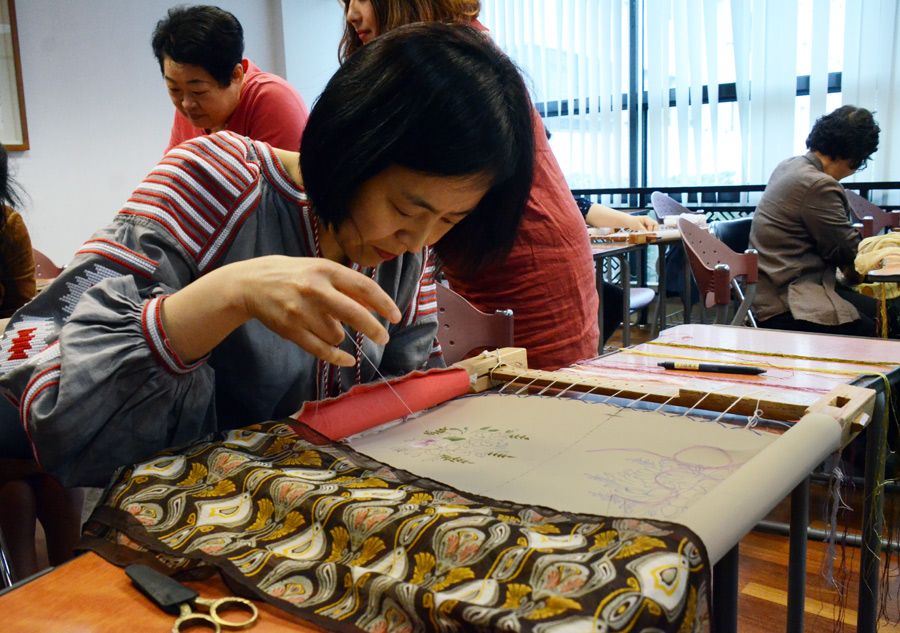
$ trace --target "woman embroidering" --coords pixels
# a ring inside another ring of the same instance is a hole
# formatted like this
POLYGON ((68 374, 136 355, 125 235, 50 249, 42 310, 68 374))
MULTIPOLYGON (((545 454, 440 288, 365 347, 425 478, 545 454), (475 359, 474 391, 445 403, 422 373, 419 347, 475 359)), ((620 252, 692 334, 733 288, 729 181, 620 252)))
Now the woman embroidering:
POLYGON ((533 141, 528 93, 515 65, 472 29, 432 24, 402 28, 350 58, 329 83, 310 115, 299 155, 226 132, 188 141, 168 154, 132 196, 113 223, 93 235, 51 287, 15 316, 0 349, 0 387, 17 405, 43 467, 68 485, 102 485, 116 468, 214 431, 240 427, 294 413, 305 401, 328 397, 382 375, 396 375, 443 362, 436 353, 431 246, 441 259, 477 270, 503 257, 511 247, 531 184, 533 141))
MULTIPOLYGON (((495 267, 477 273, 446 261, 443 270, 453 289, 482 311, 492 313, 499 309, 512 309, 515 321, 515 346, 528 349, 529 365, 534 368, 553 369, 596 356, 600 339, 597 317, 599 306, 591 247, 583 219, 546 137, 544 124, 537 110, 531 107, 535 150, 534 176, 520 230, 508 258, 495 267)), ((480 0, 339 0, 344 7, 346 24, 338 55, 343 59, 402 25, 418 22, 437 22, 467 24, 485 33, 484 37, 489 40, 485 27, 477 21, 480 10, 480 0)))

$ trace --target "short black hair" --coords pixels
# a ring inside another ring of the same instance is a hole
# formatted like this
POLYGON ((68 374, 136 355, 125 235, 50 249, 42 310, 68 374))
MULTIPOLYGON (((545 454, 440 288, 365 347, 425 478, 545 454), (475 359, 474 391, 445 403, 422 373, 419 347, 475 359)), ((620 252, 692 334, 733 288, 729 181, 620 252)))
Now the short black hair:
POLYGON ((21 198, 17 186, 12 177, 9 162, 8 154, 4 145, 0 144, 0 207, 7 206, 11 208, 18 208, 21 204, 21 198))
POLYGON ((851 169, 858 169, 878 148, 880 128, 874 119, 873 113, 868 110, 850 105, 847 105, 817 119, 806 141, 807 148, 835 159, 848 159, 851 169))
POLYGON ((301 142, 301 170, 306 190, 320 219, 327 226, 339 228, 349 217, 349 204, 360 185, 394 164, 421 173, 445 176, 489 175, 491 186, 475 210, 439 241, 435 249, 441 261, 462 272, 472 272, 505 257, 511 249, 531 189, 534 160, 534 125, 529 92, 516 65, 487 37, 468 26, 420 23, 395 28, 354 53, 333 76, 313 107, 301 142))
POLYGON ((5 284, 10 282, 11 267, 7 261, 10 252, 12 237, 6 230, 6 226, 11 210, 19 208, 22 202, 22 198, 19 187, 12 177, 7 150, 4 145, 0 144, 0 281, 5 284))
POLYGON ((180 64, 188 64, 204 68, 221 86, 226 87, 231 84, 233 71, 236 65, 242 61, 244 48, 243 30, 241 24, 233 14, 218 7, 208 5, 180 6, 169 9, 166 17, 158 22, 152 37, 152 48, 163 73, 166 56, 180 64))

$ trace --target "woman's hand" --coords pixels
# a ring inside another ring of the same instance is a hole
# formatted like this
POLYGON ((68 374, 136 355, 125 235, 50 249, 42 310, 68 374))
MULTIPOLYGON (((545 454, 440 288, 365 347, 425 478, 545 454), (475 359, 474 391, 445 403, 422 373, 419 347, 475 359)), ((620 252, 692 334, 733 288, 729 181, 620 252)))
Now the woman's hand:
POLYGON ((629 216, 632 218, 632 224, 629 228, 636 231, 656 231, 659 227, 658 222, 648 215, 637 215, 633 216, 629 216))
POLYGON ((295 258, 283 256, 268 256, 231 264, 208 274, 166 299, 162 309, 163 326, 172 348, 184 362, 192 362, 206 354, 240 325, 255 318, 275 333, 319 358, 335 365, 352 366, 356 359, 337 347, 345 337, 343 322, 383 346, 388 340, 388 333, 371 313, 375 312, 394 324, 402 317, 393 301, 372 279, 340 264, 322 258, 295 258))

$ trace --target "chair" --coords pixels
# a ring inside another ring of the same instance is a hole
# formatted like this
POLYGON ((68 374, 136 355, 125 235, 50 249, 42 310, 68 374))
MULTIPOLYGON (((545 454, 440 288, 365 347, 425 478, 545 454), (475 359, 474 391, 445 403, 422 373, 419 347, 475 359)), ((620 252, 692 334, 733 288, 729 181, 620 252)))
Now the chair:
POLYGON ((712 230, 715 236, 731 249, 737 253, 743 253, 749 246, 749 238, 752 221, 752 217, 748 216, 729 220, 717 221, 712 223, 712 230))
POLYGON ((54 264, 50 258, 36 249, 33 249, 33 255, 35 263, 35 278, 38 280, 51 280, 57 277, 62 272, 63 268, 54 264))
POLYGON ((642 287, 631 287, 629 294, 629 307, 631 314, 650 305, 656 297, 656 293, 652 288, 642 287))
POLYGON ((480 311, 460 295, 444 285, 436 283, 436 297, 438 308, 438 338, 447 365, 451 365, 465 358, 473 351, 489 348, 509 347, 513 345, 514 335, 513 314, 512 310, 497 310, 494 315, 480 311))
POLYGON ((861 234, 865 238, 879 234, 885 228, 892 230, 900 228, 900 211, 886 212, 862 196, 850 190, 846 190, 851 212, 851 218, 854 223, 862 225, 861 234))
POLYGON ((678 226, 693 276, 700 291, 702 303, 707 309, 716 307, 715 323, 737 325, 742 324, 749 314, 751 323, 756 326, 749 309, 755 296, 758 274, 758 257, 756 251, 748 250, 743 254, 736 253, 728 247, 719 239, 681 217, 678 221, 678 226), (740 301, 731 320, 727 320, 728 308, 733 303, 732 288, 740 301), (743 290, 739 282, 739 278, 743 278, 743 290))
POLYGON ((694 213, 669 196, 658 191, 651 193, 651 203, 658 220, 663 221, 666 216, 694 213))
MULTIPOLYGON (((682 284, 682 272, 684 268, 684 260, 682 248, 665 248, 664 262, 658 262, 659 267, 665 265, 667 273, 666 277, 667 281, 665 290, 667 295, 680 295, 686 304, 690 302, 690 297, 685 297, 686 291, 682 284)), ((691 211, 669 196, 658 191, 651 193, 651 203, 655 214, 660 224, 664 224, 666 217, 692 213, 691 211)))
MULTIPOLYGON (((666 297, 677 296, 681 297, 684 313, 684 322, 689 323, 692 306, 698 299, 697 289, 686 273, 683 249, 675 244, 659 249, 662 260, 657 262, 660 279, 665 279, 664 292, 666 297)), ((691 211, 669 196, 658 191, 651 193, 651 203, 658 220, 663 225, 667 216, 679 216, 683 214, 700 214, 691 211)), ((664 327, 668 314, 657 315, 662 321, 660 328, 664 327)))
POLYGON ((0 398, 0 505, 4 510, 0 519, 0 587, 8 586, 40 571, 39 543, 35 538, 35 525, 40 520, 45 538, 41 550, 45 545, 47 558, 52 567, 72 558, 79 536, 84 502, 84 490, 80 488, 63 488, 58 482, 42 471, 32 454, 31 444, 19 421, 18 409, 6 398, 0 398))

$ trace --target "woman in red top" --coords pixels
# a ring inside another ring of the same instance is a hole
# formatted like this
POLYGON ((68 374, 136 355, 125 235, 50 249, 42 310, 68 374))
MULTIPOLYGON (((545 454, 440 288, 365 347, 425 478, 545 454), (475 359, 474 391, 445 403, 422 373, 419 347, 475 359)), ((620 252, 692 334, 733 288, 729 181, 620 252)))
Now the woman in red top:
MULTIPOLYGON (((529 365, 535 368, 554 369, 597 355, 599 341, 597 289, 589 240, 584 221, 546 138, 543 122, 534 108, 532 114, 535 136, 535 172, 528 204, 512 251, 505 261, 475 274, 444 261, 443 270, 452 287, 480 310, 491 313, 498 309, 512 309, 515 320, 515 345, 527 348, 529 365)), ((347 22, 339 51, 342 60, 380 34, 412 22, 463 22, 486 32, 477 19, 480 9, 479 0, 343 0, 347 22)))

